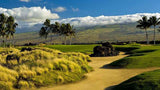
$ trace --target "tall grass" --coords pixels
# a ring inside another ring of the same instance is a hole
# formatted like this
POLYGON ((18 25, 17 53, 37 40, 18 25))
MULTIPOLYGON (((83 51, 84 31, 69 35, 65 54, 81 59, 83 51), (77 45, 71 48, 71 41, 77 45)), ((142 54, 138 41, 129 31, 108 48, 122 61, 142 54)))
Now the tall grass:
POLYGON ((89 66, 88 65, 88 60, 90 60, 90 57, 81 53, 64 53, 60 51, 52 49, 41 47, 36 47, 31 51, 27 51, 21 52, 20 50, 13 48, 1 48, 0 53, 0 89, 5 90, 9 90, 13 88, 21 89, 25 88, 29 88, 36 87, 44 86, 52 84, 56 85, 57 84, 61 84, 78 81, 84 77, 84 73, 90 72, 93 69, 89 66), (12 62, 12 64, 8 64, 6 63, 6 59, 7 55, 13 55, 11 54, 17 55, 20 59, 20 63, 14 63, 18 61, 14 60, 10 60, 9 62, 12 62))

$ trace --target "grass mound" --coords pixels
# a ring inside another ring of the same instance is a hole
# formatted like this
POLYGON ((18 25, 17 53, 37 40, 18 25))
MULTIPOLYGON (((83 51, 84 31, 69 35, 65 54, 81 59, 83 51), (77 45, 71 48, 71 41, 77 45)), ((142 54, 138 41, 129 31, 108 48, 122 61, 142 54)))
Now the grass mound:
POLYGON ((122 46, 117 46, 118 49, 120 50, 120 49, 124 51, 125 51, 130 54, 129 56, 122 59, 116 61, 108 65, 114 67, 129 68, 140 68, 155 67, 160 67, 160 46, 136 46, 136 47, 129 45, 126 46, 126 45, 122 46), (127 48, 129 49, 126 49, 127 48))
POLYGON ((154 70, 156 71, 152 71, 141 74, 134 77, 118 85, 114 88, 112 89, 115 90, 160 90, 160 70, 154 70))
POLYGON ((52 85, 68 83, 73 82, 80 80, 84 77, 84 74, 91 71, 93 69, 89 66, 88 65, 88 60, 90 60, 90 57, 81 53, 64 53, 60 51, 42 47, 36 47, 29 51, 25 51, 21 52, 20 50, 13 48, 1 48, 0 53, 0 89, 3 90, 10 90, 14 88, 16 89, 31 88, 39 87, 48 85, 52 85), (7 64, 6 61, 6 57, 10 55, 16 55, 18 58, 19 62, 14 58, 11 57, 7 64))

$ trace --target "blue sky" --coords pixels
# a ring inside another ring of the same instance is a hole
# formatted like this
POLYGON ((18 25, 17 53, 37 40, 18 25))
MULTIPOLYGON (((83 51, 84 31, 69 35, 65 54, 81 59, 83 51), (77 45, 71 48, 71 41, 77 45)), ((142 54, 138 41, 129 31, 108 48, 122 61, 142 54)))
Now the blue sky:
POLYGON ((154 2, 151 0, 32 0, 29 2, 23 2, 19 0, 0 0, 0 7, 9 9, 13 8, 22 7, 35 7, 39 6, 41 7, 45 7, 53 12, 55 12, 51 9, 56 8, 60 6, 66 8, 66 11, 62 12, 57 12, 58 14, 61 18, 76 17, 93 16, 93 17, 102 15, 109 16, 122 15, 138 13, 153 13, 160 12, 160 4, 159 6, 160 0, 154 0, 154 2), (72 8, 79 9, 76 11, 72 11, 72 8))
POLYGON ((155 1, 149 0, 0 0, 0 13, 3 13, 9 16, 13 16, 19 24, 19 28, 24 27, 30 27, 38 24, 42 24, 46 19, 50 19, 53 24, 56 20, 57 21, 61 23, 70 23, 75 26, 87 26, 100 25, 104 25, 122 23, 126 23, 135 22, 145 15, 149 17, 151 16, 155 16, 160 17, 160 0, 153 0, 155 1))

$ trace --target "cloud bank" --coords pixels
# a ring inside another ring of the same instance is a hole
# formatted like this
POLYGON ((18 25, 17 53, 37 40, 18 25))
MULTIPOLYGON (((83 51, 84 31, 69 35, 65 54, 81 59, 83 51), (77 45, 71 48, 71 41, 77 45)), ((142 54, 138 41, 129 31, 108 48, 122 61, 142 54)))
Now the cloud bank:
POLYGON ((54 9, 53 10, 53 11, 58 12, 62 12, 66 11, 66 8, 64 7, 58 7, 54 9))
POLYGON ((52 20, 52 22, 53 22, 57 21, 61 23, 70 23, 75 26, 77 27, 88 26, 103 25, 115 24, 126 23, 130 23, 135 22, 142 18, 142 16, 149 16, 147 17, 155 16, 160 17, 160 13, 139 13, 135 14, 126 15, 114 16, 106 16, 102 15, 97 17, 85 16, 87 17, 80 17, 70 18, 59 20, 52 20))
POLYGON ((20 8, 16 8, 10 9, 0 8, 0 13, 3 13, 9 16, 11 15, 11 16, 15 17, 17 21, 31 22, 31 23, 35 22, 39 22, 43 21, 48 18, 49 19, 58 19, 59 17, 59 15, 55 13, 53 13, 49 10, 44 7, 45 8, 37 7, 29 7, 31 8, 23 7, 18 7, 20 8))

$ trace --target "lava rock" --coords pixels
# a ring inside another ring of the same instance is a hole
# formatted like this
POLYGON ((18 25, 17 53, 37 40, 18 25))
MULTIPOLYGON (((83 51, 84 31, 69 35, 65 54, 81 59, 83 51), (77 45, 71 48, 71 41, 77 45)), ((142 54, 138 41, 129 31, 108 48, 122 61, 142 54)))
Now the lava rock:
POLYGON ((108 42, 104 43, 102 43, 102 46, 98 46, 94 47, 93 51, 94 53, 89 56, 93 57, 102 57, 111 56, 115 56, 119 55, 119 51, 116 51, 112 45, 108 42))

